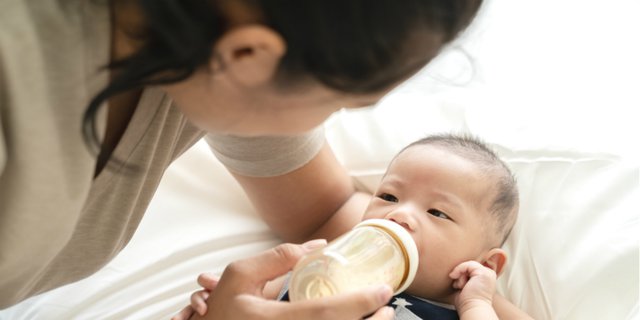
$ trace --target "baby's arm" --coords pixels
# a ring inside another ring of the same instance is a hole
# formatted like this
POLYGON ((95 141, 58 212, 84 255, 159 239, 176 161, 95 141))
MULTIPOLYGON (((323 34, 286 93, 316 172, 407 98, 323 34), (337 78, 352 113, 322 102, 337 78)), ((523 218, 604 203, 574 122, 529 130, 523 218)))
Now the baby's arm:
POLYGON ((533 318, 527 314, 522 310, 521 310, 509 301, 497 293, 493 298, 493 306, 500 319, 508 319, 529 320, 533 320, 533 318))
POLYGON ((475 261, 468 261, 460 264, 448 275, 454 280, 453 285, 454 288, 461 290, 456 297, 455 301, 455 305, 461 320, 480 319, 499 319, 492 305, 492 301, 495 291, 497 274, 491 269, 486 267, 475 261))

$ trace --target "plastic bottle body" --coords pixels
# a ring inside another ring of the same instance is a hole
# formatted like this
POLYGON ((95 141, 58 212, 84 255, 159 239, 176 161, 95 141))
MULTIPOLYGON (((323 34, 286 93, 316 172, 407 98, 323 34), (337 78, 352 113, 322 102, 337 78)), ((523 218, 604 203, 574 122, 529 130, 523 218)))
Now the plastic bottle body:
POLYGON ((308 255, 301 259, 294 269, 289 288, 289 296, 292 301, 311 299, 338 294, 355 290, 376 284, 387 284, 396 292, 404 290, 413 279, 417 265, 417 250, 411 238, 406 231, 391 221, 374 219, 358 225, 354 229, 331 242, 324 248, 308 255), (402 237, 398 236, 399 231, 405 233, 402 237))

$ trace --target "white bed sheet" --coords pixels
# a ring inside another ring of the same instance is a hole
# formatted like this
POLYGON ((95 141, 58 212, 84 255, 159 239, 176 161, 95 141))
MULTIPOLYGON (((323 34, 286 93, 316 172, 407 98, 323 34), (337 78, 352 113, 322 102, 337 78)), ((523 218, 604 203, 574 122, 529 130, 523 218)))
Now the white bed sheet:
MULTIPOLYGON (((639 73, 637 41, 639 2, 618 0, 613 2, 547 1, 489 1, 476 24, 454 47, 462 48, 474 59, 472 69, 460 50, 448 50, 429 67, 371 109, 339 112, 326 123, 328 141, 361 188, 373 190, 391 157, 408 142, 432 132, 470 132, 490 142, 517 174, 522 200, 520 218, 506 245, 511 260, 499 283, 499 291, 537 319, 638 319, 639 240, 638 170, 639 150, 635 140, 638 135, 636 111, 640 105, 635 78, 639 73)), ((197 289, 196 276, 203 271, 221 272, 228 262, 253 254, 279 243, 257 216, 239 187, 201 142, 179 159, 167 172, 145 218, 130 244, 110 264, 89 278, 33 298, 0 312, 0 319, 166 319, 187 303, 190 292, 197 289)))

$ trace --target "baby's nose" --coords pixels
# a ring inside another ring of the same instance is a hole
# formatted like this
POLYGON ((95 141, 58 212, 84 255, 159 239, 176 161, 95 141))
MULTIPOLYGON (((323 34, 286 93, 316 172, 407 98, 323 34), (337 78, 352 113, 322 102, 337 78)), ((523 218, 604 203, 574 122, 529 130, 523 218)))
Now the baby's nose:
POLYGON ((409 231, 412 231, 411 226, 407 223, 403 221, 401 221, 395 218, 390 218, 389 220, 394 222, 398 224, 404 228, 409 231))
POLYGON ((385 218, 398 224, 410 232, 415 231, 417 221, 415 220, 418 209, 414 206, 410 204, 404 204, 406 205, 396 206, 386 214, 385 218))

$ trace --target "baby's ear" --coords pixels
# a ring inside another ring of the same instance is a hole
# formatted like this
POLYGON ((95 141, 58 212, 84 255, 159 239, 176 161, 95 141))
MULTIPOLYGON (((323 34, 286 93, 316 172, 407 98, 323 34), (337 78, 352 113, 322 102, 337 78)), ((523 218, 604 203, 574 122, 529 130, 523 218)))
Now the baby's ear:
POLYGON ((506 252, 500 248, 494 248, 486 253, 485 258, 482 262, 484 266, 491 269, 495 271, 498 277, 502 273, 503 269, 506 264, 507 258, 506 252))

